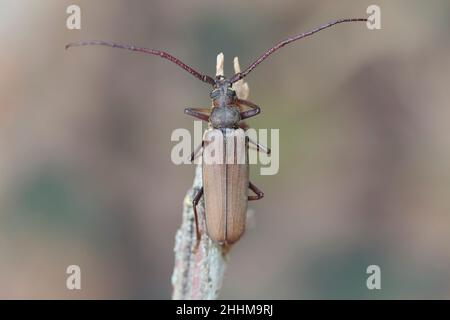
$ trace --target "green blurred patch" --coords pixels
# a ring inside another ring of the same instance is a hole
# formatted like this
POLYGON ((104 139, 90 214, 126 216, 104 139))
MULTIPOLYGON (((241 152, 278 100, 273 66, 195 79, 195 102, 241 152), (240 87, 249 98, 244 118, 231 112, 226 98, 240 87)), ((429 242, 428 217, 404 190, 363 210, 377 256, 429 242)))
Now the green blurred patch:
POLYGON ((247 39, 253 39, 255 35, 264 32, 265 27, 257 23, 250 18, 232 10, 228 12, 204 12, 198 16, 194 23, 190 27, 185 30, 187 39, 192 39, 190 51, 199 53, 197 56, 202 57, 200 66, 202 70, 208 70, 208 74, 212 74, 216 54, 220 52, 224 53, 226 61, 224 66, 226 75, 234 74, 232 60, 237 55, 240 59, 243 68, 248 62, 248 54, 254 51, 253 46, 253 42, 247 39))
POLYGON ((430 264, 417 261, 412 257, 408 258, 403 256, 398 252, 375 246, 362 246, 335 247, 325 250, 319 250, 308 260, 305 270, 298 275, 298 294, 307 299, 428 299, 434 297, 445 297, 448 290, 448 285, 445 281, 448 277, 448 272, 430 264), (378 265, 381 270, 381 289, 368 290, 366 283, 371 273, 367 275, 366 270, 369 265, 378 265))
POLYGON ((24 179, 19 182, 13 194, 13 200, 10 205, 10 213, 9 217, 10 227, 17 228, 29 227, 40 228, 62 229, 66 232, 85 232, 93 228, 92 220, 95 216, 96 211, 94 203, 89 195, 79 187, 75 186, 73 182, 73 174, 57 166, 45 165, 34 170, 24 179))
POLYGON ((350 249, 335 250, 316 257, 307 270, 307 275, 308 283, 312 298, 341 299, 363 299, 368 298, 373 299, 385 297, 386 290, 385 285, 384 276, 386 272, 386 258, 376 252, 359 248, 348 248, 350 249), (381 270, 381 284, 382 290, 369 290, 366 285, 366 281, 369 276, 366 272, 367 267, 373 264, 380 266, 381 270))

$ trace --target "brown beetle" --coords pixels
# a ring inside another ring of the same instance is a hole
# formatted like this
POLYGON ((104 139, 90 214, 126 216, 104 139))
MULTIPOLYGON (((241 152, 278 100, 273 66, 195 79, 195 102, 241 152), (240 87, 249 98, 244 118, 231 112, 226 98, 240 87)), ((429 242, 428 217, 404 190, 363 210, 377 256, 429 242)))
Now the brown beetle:
MULTIPOLYGON (((260 113, 260 108, 251 102, 237 98, 230 82, 221 76, 216 79, 217 84, 211 94, 213 106, 208 119, 211 127, 205 132, 202 144, 202 172, 203 186, 194 197, 193 202, 195 220, 198 240, 200 236, 198 222, 197 206, 203 194, 205 199, 205 211, 206 229, 210 238, 221 244, 232 244, 240 238, 245 230, 247 206, 247 201, 261 199, 264 193, 249 181, 249 168, 248 153, 249 143, 255 144, 256 148, 270 154, 270 149, 250 140, 245 134, 241 121, 254 116, 260 113), (212 153, 216 154, 216 162, 211 161, 208 157, 212 153), (256 194, 248 196, 248 189, 252 190, 256 194)), ((185 113, 201 118, 201 115, 197 114, 198 110, 187 108, 185 113)), ((190 156, 192 161, 195 157, 200 148, 190 156)))
MULTIPOLYGON (((228 159, 230 141, 243 134, 243 127, 241 120, 255 116, 260 113, 260 108, 256 105, 249 101, 238 99, 232 85, 246 76, 258 65, 274 52, 288 44, 311 35, 319 31, 341 23, 361 21, 367 21, 366 17, 353 19, 342 19, 330 22, 307 32, 285 39, 268 50, 243 71, 235 74, 229 79, 219 76, 214 78, 200 73, 173 56, 164 51, 119 44, 103 41, 84 41, 67 44, 66 49, 73 46, 100 45, 130 50, 159 56, 176 64, 200 80, 213 86, 210 96, 213 103, 213 108, 186 108, 185 113, 209 123, 211 128, 205 132, 202 155, 205 161, 205 152, 208 152, 210 138, 220 133, 223 139, 222 154, 224 160, 228 159)), ((201 237, 198 225, 197 205, 204 194, 205 200, 205 213, 207 232, 211 239, 221 244, 231 244, 237 241, 245 230, 246 213, 248 200, 257 200, 263 198, 263 192, 249 181, 249 172, 248 153, 249 139, 245 138, 239 142, 233 143, 234 154, 239 153, 244 157, 243 163, 229 163, 225 161, 220 163, 203 164, 203 186, 194 197, 193 204, 195 217, 197 240, 201 237), (248 189, 252 190, 257 195, 248 195, 248 189)), ((268 149, 257 144, 257 149, 270 153, 268 149)), ((200 149, 198 147, 191 157, 192 160, 200 149)))

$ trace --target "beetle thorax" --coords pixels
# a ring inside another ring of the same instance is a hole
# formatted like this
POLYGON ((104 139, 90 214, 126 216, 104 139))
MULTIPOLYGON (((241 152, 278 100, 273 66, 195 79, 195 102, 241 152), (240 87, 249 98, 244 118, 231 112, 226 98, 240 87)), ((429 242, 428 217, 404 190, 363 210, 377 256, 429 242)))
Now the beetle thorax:
POLYGON ((213 128, 237 128, 239 123, 241 119, 239 109, 234 106, 221 106, 213 108, 210 117, 210 122, 213 128))

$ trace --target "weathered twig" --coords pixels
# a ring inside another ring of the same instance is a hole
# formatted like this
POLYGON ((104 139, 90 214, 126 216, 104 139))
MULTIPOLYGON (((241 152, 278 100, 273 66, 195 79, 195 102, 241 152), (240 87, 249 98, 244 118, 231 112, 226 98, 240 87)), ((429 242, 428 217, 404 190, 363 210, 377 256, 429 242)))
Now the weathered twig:
MULTIPOLYGON (((204 211, 204 205, 202 200, 198 205, 199 223, 202 235, 200 243, 197 250, 195 250, 196 238, 194 215, 192 204, 193 197, 202 186, 202 176, 201 163, 196 168, 195 176, 192 188, 188 192, 184 200, 182 222, 181 226, 177 232, 175 240, 175 264, 172 279, 173 291, 172 298, 177 300, 184 299, 217 299, 221 288, 227 261, 229 248, 223 247, 211 241, 204 231, 205 230, 204 211)), ((244 99, 248 99, 249 89, 248 84, 241 80, 233 84, 239 98, 244 99)), ((223 68, 224 58, 222 52, 217 56, 216 75, 223 75, 223 68)), ((234 62, 235 72, 240 72, 239 62, 235 57, 234 62)))

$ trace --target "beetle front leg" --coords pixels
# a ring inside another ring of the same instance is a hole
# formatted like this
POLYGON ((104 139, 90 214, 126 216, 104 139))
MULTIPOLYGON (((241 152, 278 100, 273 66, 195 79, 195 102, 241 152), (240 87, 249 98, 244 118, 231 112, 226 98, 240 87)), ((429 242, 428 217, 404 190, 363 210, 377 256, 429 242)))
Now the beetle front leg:
POLYGON ((242 120, 248 118, 255 116, 259 114, 261 110, 260 107, 253 103, 249 101, 241 99, 237 99, 237 104, 247 106, 251 108, 250 110, 244 111, 240 113, 241 117, 242 120))
POLYGON ((202 141, 202 143, 197 146, 195 150, 191 153, 190 160, 191 162, 195 160, 200 154, 199 152, 204 146, 204 141, 202 141))
POLYGON ((196 234, 197 242, 196 246, 197 246, 200 240, 201 236, 199 228, 199 223, 197 210, 197 206, 202 196, 204 191, 203 186, 197 193, 194 197, 192 203, 193 208, 194 212, 195 223, 196 229, 196 234))
POLYGON ((209 119, 211 110, 208 108, 193 108, 187 107, 186 109, 185 107, 184 113, 199 119, 203 121, 209 122, 209 119))
POLYGON ((258 200, 264 197, 264 192, 254 185, 253 183, 249 182, 249 189, 253 191, 256 195, 254 196, 248 196, 248 201, 257 200, 258 200))
POLYGON ((271 154, 271 149, 254 141, 249 137, 248 136, 248 141, 254 145, 256 146, 256 150, 259 151, 261 151, 269 155, 271 154))

